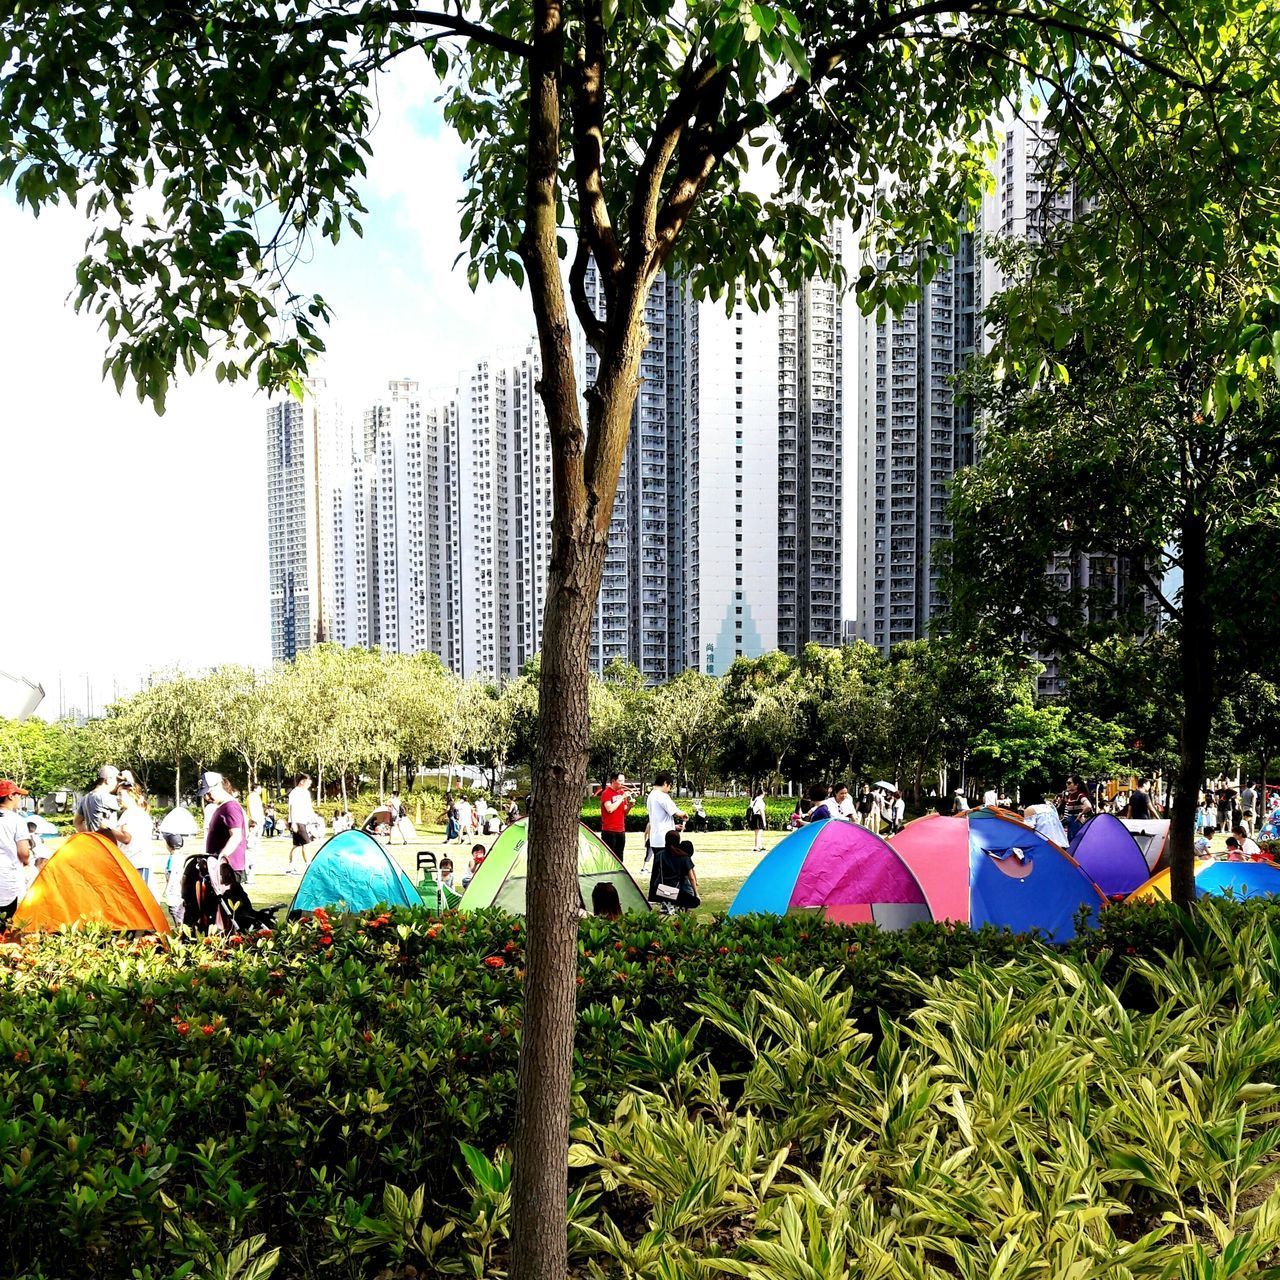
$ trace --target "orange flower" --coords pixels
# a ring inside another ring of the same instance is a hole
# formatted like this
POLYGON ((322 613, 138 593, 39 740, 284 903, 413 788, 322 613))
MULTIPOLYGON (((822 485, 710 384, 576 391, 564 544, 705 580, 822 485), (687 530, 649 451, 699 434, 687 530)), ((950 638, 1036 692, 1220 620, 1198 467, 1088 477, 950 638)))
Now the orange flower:
POLYGON ((493 969, 499 969, 505 966, 505 960, 499 956, 489 956, 484 961, 485 965, 493 969))
POLYGON ((179 1021, 175 1024, 175 1028, 178 1034, 183 1036, 187 1035, 190 1030, 190 1024, 186 1021, 179 1021))
POLYGON ((201 1027, 202 1033, 206 1036, 210 1036, 215 1032, 215 1027, 211 1024, 206 1024, 201 1027))

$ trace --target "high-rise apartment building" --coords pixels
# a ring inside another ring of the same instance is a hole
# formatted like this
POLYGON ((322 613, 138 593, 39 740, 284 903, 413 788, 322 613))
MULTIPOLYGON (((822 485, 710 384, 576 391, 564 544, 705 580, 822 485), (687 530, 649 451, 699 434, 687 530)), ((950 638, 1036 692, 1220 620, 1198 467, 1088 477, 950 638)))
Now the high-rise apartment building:
POLYGON ((950 262, 927 279, 918 266, 919 298, 896 315, 864 317, 859 346, 860 394, 858 623, 862 638, 884 652, 897 643, 927 635, 931 621, 943 606, 937 549, 951 535, 946 506, 956 460, 953 375, 956 371, 955 310, 955 272, 950 262))
MULTIPOLYGON (((777 376, 778 422, 778 648, 797 655, 809 642, 832 647, 842 642, 843 425, 844 338, 842 297, 834 284, 813 279, 785 300, 778 316, 777 376)), ((841 239, 836 231, 831 248, 838 257, 841 239)))
POLYGON ((994 188, 986 197, 975 229, 963 237, 956 253, 929 278, 917 267, 918 300, 893 317, 862 317, 858 323, 858 482, 856 628, 858 636, 885 652, 896 643, 928 636, 944 606, 939 549, 952 533, 946 511, 954 471, 976 460, 973 409, 956 394, 955 379, 968 360, 988 346, 981 319, 984 306, 1008 284, 993 256, 983 250, 989 237, 1040 239, 1072 214, 1072 193, 1051 179, 1055 139, 1041 121, 1016 119, 1008 127, 994 163, 994 188))
MULTIPOLYGON (((687 667, 722 672, 736 656, 756 656, 777 647, 796 654, 806 643, 840 642, 843 496, 843 309, 834 287, 815 280, 770 312, 695 301, 680 280, 660 274, 645 304, 648 336, 628 447, 615 496, 602 587, 592 636, 591 663, 599 673, 616 657, 631 661, 649 681, 665 681, 687 667)), ((579 337, 583 388, 595 382, 596 355, 579 337)), ((605 310, 594 265, 587 272, 586 293, 598 315, 605 310)))
MULTIPOLYGON (((645 322, 650 336, 642 357, 641 385, 632 417, 632 427, 615 495, 601 588, 591 639, 591 667, 600 674, 614 658, 632 662, 650 682, 664 682, 683 668, 684 633, 682 512, 684 503, 685 327, 690 306, 680 281, 660 273, 646 301, 645 322)), ((583 391, 595 383, 599 359, 578 333, 583 391)), ((598 273, 592 263, 587 270, 586 292, 597 315, 604 316, 605 308, 598 273)))
POLYGON ((329 603, 325 584, 329 564, 326 548, 332 536, 328 484, 331 439, 337 414, 322 380, 312 380, 305 400, 285 399, 273 403, 267 408, 268 582, 273 660, 285 660, 329 637, 329 603))

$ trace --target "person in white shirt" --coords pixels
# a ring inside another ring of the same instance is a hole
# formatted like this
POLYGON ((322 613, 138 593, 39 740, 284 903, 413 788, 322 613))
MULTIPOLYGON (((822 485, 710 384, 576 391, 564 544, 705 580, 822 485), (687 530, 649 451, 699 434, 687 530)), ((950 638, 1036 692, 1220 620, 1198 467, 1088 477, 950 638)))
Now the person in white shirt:
POLYGON ((17 812, 19 798, 30 794, 11 780, 0 778, 0 928, 5 926, 14 913, 26 887, 24 869, 31 863, 33 842, 25 817, 17 812))
POLYGON ((763 846, 763 833, 767 825, 767 810, 763 788, 757 788, 749 807, 749 817, 748 824, 753 833, 753 852, 758 853, 762 852, 763 846))
POLYGON ((455 814, 459 829, 458 838, 460 842, 474 834, 474 814, 472 806, 465 796, 459 796, 455 804, 455 814))
POLYGON ((993 808, 998 807, 999 798, 998 791, 994 788, 988 788, 983 794, 982 805, 987 808, 993 808))
POLYGON ((1232 833, 1239 842, 1242 855, 1247 859, 1254 859, 1262 856, 1261 846, 1247 832, 1245 827, 1242 823, 1234 826, 1232 833))
POLYGON ((118 795, 120 806, 119 827, 128 833, 129 838, 122 849, 128 860, 139 873, 145 883, 150 885, 152 866, 153 822, 142 792, 129 769, 121 772, 118 795))
POLYGON ((648 868, 652 859, 656 868, 661 859, 661 852, 665 846, 667 832, 686 820, 688 816, 677 807, 670 794, 673 778, 668 772, 657 773, 646 803, 648 822, 648 839, 642 871, 648 868))
POLYGON ((890 813, 891 833, 896 833, 903 828, 905 816, 905 800, 901 792, 897 791, 890 800, 890 813))
POLYGON ((833 798, 838 816, 842 819, 850 821, 856 820, 856 803, 851 794, 847 785, 843 783, 837 783, 833 793, 833 798))
POLYGON ((307 863, 309 850, 313 842, 312 826, 316 816, 310 792, 312 778, 308 773, 299 777, 295 786, 289 793, 287 804, 287 819, 292 841, 290 849, 286 874, 301 874, 307 863), (294 853, 301 849, 302 867, 295 872, 293 864, 294 853))

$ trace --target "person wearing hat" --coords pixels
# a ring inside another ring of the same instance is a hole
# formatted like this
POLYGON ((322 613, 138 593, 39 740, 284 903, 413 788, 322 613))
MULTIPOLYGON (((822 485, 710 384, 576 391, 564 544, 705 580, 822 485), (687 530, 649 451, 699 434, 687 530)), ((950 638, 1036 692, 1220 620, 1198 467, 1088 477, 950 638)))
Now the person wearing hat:
POLYGON ((224 863, 230 866, 240 878, 245 872, 247 848, 247 819, 243 808, 235 798, 231 788, 218 772, 205 772, 200 779, 199 794, 202 800, 208 800, 213 806, 206 824, 205 839, 205 852, 209 860, 209 875, 214 885, 220 887, 221 881, 215 870, 224 863))
POLYGON ((33 840, 22 815, 18 813, 19 798, 30 794, 11 780, 0 778, 0 927, 5 926, 14 913, 25 888, 24 868, 31 863, 33 840))
POLYGON ((77 832, 96 832, 106 835, 121 846, 127 846, 130 840, 130 832, 121 825, 119 795, 120 771, 113 765, 103 765, 99 768, 95 786, 83 796, 76 809, 74 817, 74 825, 77 832))

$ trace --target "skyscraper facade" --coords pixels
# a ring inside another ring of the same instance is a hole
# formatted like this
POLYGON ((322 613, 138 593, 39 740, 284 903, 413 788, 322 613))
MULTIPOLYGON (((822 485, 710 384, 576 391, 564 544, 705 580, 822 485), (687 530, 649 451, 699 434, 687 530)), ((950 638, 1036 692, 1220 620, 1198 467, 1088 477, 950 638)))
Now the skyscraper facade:
MULTIPOLYGON (((768 312, 695 300, 680 279, 660 274, 645 305, 648 336, 629 443, 614 499, 607 555, 591 646, 592 667, 601 673, 614 657, 631 661, 649 681, 665 681, 686 668, 723 672, 736 656, 755 656, 778 647, 795 654, 808 642, 840 643, 843 497, 843 310, 835 287, 815 280, 768 312)), ((598 359, 579 334, 583 389, 595 381, 598 359)), ((594 264, 587 272, 586 293, 598 316, 605 309, 594 264)))
POLYGON ((943 607, 938 549, 950 535, 946 504, 956 464, 953 375, 956 371, 955 310, 955 270, 950 262, 926 280, 920 254, 915 261, 920 298, 896 315, 864 317, 859 346, 860 420, 857 613, 861 638, 881 650, 927 634, 931 622, 943 607))
POLYGON ((994 255, 983 250, 991 238, 1040 239, 1073 214, 1073 192, 1053 178, 1054 136, 1043 123, 1030 116, 1009 123, 993 167, 994 183, 972 231, 962 237, 956 253, 929 277, 922 269, 923 253, 915 255, 919 298, 896 315, 861 317, 857 325, 858 475, 856 634, 885 653, 893 644, 929 636, 945 608, 939 551, 952 534, 946 510, 954 471, 977 460, 973 408, 956 394, 955 380, 968 361, 988 348, 989 336, 982 327, 982 310, 1008 283, 994 255))
POLYGON ((328 598, 324 587, 331 563, 326 551, 331 534, 328 485, 331 470, 321 464, 330 460, 329 445, 338 415, 322 380, 312 380, 305 401, 290 399, 271 404, 267 411, 266 449, 268 508, 268 588, 273 660, 287 660, 329 636, 328 598))

